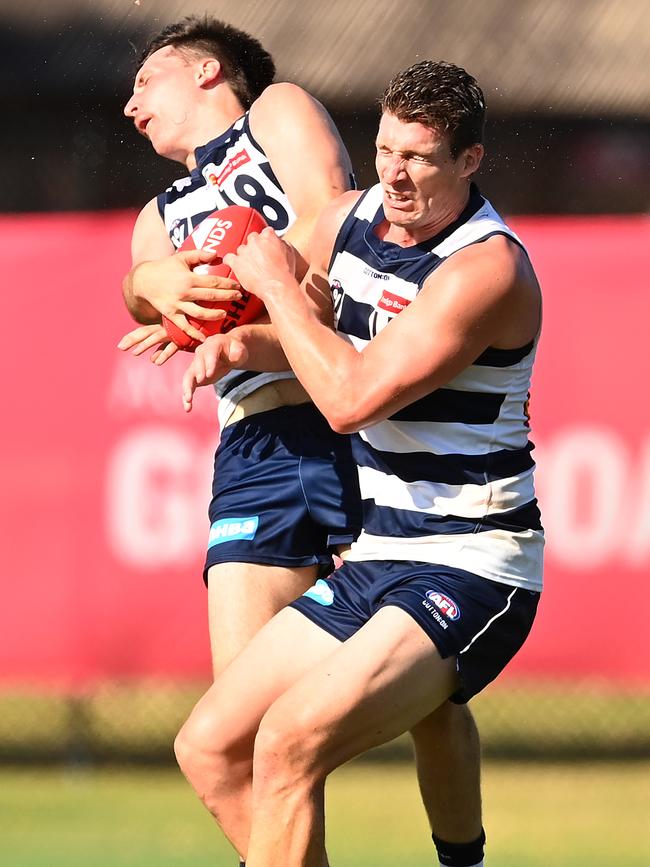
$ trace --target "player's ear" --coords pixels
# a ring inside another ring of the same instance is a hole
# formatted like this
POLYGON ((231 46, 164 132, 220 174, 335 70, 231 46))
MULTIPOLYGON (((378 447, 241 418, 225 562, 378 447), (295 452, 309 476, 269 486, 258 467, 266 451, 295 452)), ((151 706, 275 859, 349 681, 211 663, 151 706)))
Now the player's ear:
POLYGON ((477 171, 481 163, 484 153, 484 149, 483 145, 479 143, 475 143, 475 144, 465 149, 461 155, 462 165, 462 173, 464 177, 469 177, 477 171))
POLYGON ((205 88, 213 86, 219 81, 221 70, 221 66, 218 60, 214 58, 204 58, 197 64, 196 73, 196 81, 200 86, 205 88))

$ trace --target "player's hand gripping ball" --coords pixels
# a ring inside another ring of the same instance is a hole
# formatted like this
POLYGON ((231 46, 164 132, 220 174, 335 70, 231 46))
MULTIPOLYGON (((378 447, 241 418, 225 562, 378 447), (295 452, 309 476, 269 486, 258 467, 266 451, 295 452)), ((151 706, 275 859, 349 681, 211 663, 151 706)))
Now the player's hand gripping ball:
MULTIPOLYGON (((217 253, 218 257, 213 263, 197 265, 194 270, 202 274, 221 276, 236 279, 232 271, 222 260, 224 255, 236 252, 238 247, 245 242, 250 233, 260 233, 267 225, 265 220, 256 210, 243 206, 234 205, 214 212, 203 220, 185 240, 178 251, 184 251, 196 249, 217 253)), ((251 322, 258 318, 264 309, 262 301, 241 287, 241 299, 225 302, 198 302, 201 306, 225 309, 225 317, 216 321, 200 320, 188 315, 188 321, 206 336, 228 332, 237 326, 251 322)), ((163 316, 163 324, 171 340, 180 348, 191 352, 200 344, 163 316)))

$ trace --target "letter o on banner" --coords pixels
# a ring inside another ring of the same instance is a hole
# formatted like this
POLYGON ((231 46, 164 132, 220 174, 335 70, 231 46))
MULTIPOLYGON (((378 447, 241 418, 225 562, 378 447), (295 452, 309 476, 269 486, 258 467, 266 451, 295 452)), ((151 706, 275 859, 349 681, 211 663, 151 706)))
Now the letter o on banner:
POLYGON ((626 493, 628 481, 628 459, 625 447, 619 436, 605 429, 589 428, 572 428, 564 431, 541 449, 539 457, 542 514, 549 541, 549 553, 567 566, 577 570, 595 568, 619 552, 623 527, 627 512, 626 493))

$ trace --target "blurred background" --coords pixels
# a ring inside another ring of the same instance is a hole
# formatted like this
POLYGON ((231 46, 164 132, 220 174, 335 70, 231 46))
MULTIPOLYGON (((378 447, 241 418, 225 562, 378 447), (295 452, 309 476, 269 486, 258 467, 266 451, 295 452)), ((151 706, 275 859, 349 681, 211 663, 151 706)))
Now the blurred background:
MULTIPOLYGON (((329 108, 349 148, 361 187, 371 184, 378 98, 391 75, 423 57, 446 59, 465 67, 480 81, 488 101, 487 154, 478 185, 524 238, 545 292, 545 321, 531 403, 541 506, 548 539, 545 595, 531 639, 504 675, 472 703, 484 740, 486 824, 491 865, 504 867, 639 867, 650 863, 650 650, 646 623, 650 610, 650 413, 647 400, 647 323, 650 312, 650 7, 646 0, 401 0, 306 0, 195 2, 132 0, 0 0, 0 209, 5 408, 0 455, 2 559, 0 622, 0 840, 6 865, 199 865, 235 863, 173 764, 173 735, 210 679, 204 588, 200 579, 213 454, 218 438, 213 397, 205 389, 191 418, 181 413, 179 382, 187 360, 177 358, 160 370, 113 348, 131 324, 121 302, 120 281, 129 266, 129 239, 137 209, 184 171, 156 156, 123 116, 140 47, 149 35, 187 14, 209 12, 255 34, 275 56, 279 78, 303 84, 329 108)), ((332 863, 344 867, 434 863, 404 738, 333 774, 328 801, 332 863)))

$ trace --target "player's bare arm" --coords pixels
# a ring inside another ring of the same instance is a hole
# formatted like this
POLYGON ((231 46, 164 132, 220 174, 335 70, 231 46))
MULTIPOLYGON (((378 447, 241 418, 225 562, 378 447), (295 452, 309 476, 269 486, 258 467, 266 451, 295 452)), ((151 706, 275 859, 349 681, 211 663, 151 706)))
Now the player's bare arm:
MULTIPOLYGON (((251 129, 267 154, 275 174, 286 193, 298 218, 284 237, 306 261, 309 242, 319 215, 326 205, 351 187, 352 167, 346 149, 328 113, 321 104, 300 87, 285 82, 272 85, 255 101, 250 113, 251 129)), ((299 267, 297 273, 303 277, 299 267)))
MULTIPOLYGON (((233 368, 272 371, 288 370, 290 366, 269 317, 265 315, 261 320, 237 328, 226 334, 218 334, 207 338, 197 350, 183 378, 183 405, 186 413, 192 410, 194 392, 198 387, 214 384, 233 368)), ((323 278, 319 280, 303 280, 301 288, 306 294, 307 305, 320 322, 329 328, 333 327, 333 314, 331 294, 327 280, 323 278)), ((280 241, 279 246, 283 261, 294 278, 298 254, 292 246, 280 241)), ((309 252, 309 258, 322 256, 322 243, 317 243, 313 237, 309 252)), ((357 192, 352 191, 340 198, 345 204, 344 211, 361 195, 357 192)))
MULTIPOLYGON (((539 293, 525 256, 511 240, 498 236, 460 251, 431 276, 415 300, 360 352, 318 321, 283 261, 283 251, 269 233, 251 237, 247 245, 227 260, 243 285, 263 298, 291 366, 310 395, 336 431, 351 432, 381 420, 446 383, 474 361, 487 347, 514 348, 533 340, 539 328, 540 311, 539 293)), ((327 210, 316 231, 332 245, 342 219, 335 208, 327 210)), ((316 292, 325 275, 313 272, 308 276, 316 292)))

